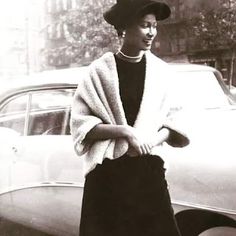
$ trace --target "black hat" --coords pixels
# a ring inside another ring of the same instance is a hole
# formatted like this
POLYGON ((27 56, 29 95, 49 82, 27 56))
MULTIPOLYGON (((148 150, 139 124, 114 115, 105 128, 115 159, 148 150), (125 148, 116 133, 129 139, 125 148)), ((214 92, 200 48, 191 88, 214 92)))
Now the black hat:
POLYGON ((171 13, 171 11, 169 7, 166 3, 160 1, 150 0, 117 0, 117 3, 110 8, 109 10, 104 13, 104 19, 110 24, 116 27, 116 28, 123 27, 135 17, 140 13, 143 12, 151 13, 155 14, 157 20, 163 20, 169 17, 171 13))

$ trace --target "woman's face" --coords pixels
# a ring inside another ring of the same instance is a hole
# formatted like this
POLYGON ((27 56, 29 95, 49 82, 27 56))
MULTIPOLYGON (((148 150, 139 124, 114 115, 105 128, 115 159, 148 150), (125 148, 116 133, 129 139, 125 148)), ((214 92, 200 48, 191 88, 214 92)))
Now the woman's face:
POLYGON ((126 50, 134 52, 139 52, 143 50, 145 51, 151 49, 152 42, 155 37, 157 33, 157 23, 156 18, 154 14, 147 14, 138 20, 128 27, 126 28, 123 46, 126 50))

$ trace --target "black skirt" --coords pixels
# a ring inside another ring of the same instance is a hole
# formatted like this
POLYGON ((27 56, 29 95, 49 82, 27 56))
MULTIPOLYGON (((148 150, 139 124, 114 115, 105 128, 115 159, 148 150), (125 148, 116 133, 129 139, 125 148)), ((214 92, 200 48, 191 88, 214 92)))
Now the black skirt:
POLYGON ((80 226, 80 236, 179 236, 180 234, 176 224, 172 208, 165 178, 165 170, 163 167, 163 161, 160 157, 147 155, 140 157, 130 157, 125 155, 115 160, 111 160, 105 159, 101 165, 97 165, 96 168, 87 175, 85 183, 80 226))

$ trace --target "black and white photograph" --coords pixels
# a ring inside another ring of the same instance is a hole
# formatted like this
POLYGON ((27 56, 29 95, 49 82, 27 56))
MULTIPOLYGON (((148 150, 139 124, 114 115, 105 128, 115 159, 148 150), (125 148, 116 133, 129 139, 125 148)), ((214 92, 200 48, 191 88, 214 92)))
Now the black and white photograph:
POLYGON ((236 236, 236 72, 236 0, 2 0, 0 10, 0 236, 236 236))

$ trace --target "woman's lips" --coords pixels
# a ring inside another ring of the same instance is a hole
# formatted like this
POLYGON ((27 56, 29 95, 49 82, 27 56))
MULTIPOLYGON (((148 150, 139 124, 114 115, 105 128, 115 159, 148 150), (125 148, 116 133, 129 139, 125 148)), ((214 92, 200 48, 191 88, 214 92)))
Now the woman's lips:
POLYGON ((152 44, 152 40, 146 39, 147 40, 143 40, 146 45, 151 45, 152 44))

